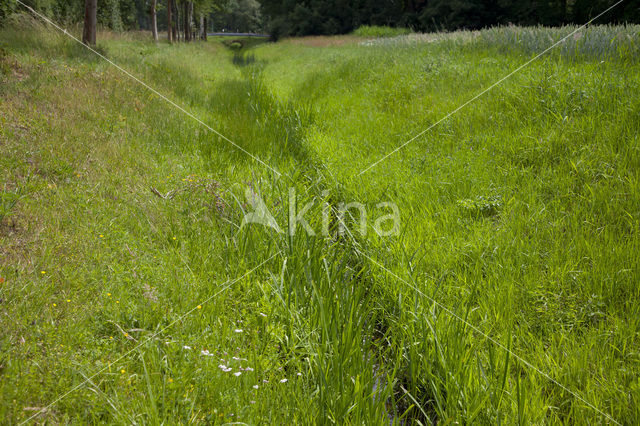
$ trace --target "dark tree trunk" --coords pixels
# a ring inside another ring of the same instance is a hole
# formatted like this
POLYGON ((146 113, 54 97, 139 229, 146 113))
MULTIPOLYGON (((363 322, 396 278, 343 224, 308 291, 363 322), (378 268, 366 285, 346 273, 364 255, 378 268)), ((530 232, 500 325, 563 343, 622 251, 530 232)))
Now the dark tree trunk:
POLYGON ((183 4, 183 34, 184 32, 183 38, 185 42, 190 41, 189 14, 189 5, 187 1, 186 0, 183 4))
POLYGON ((151 22, 153 39, 156 44, 158 41, 157 20, 157 0, 152 0, 151 3, 151 22))
POLYGON ((201 13, 200 15, 199 24, 199 37, 201 40, 205 40, 206 29, 205 26, 205 21, 204 14, 201 13))
POLYGON ((195 36, 193 14, 193 2, 189 0, 188 5, 188 25, 190 36, 190 40, 195 40, 195 36))
POLYGON ((169 43, 173 43, 173 32, 172 11, 172 0, 167 0, 167 36, 169 43))
POLYGON ((203 40, 206 41, 207 41, 208 23, 208 21, 206 16, 204 16, 203 19, 203 40))
POLYGON ((173 41, 179 42, 179 35, 180 19, 179 8, 177 0, 172 0, 172 4, 173 10, 174 21, 172 29, 172 35, 173 41))
POLYGON ((83 35, 82 40, 84 44, 89 45, 95 45, 96 43, 97 12, 97 0, 85 0, 84 22, 83 35))

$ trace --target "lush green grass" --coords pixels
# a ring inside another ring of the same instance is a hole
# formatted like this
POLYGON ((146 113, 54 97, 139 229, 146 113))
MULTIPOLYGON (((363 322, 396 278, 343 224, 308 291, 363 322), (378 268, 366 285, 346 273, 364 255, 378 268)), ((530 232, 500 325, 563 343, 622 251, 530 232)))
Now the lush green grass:
POLYGON ((16 423, 78 386, 41 416, 53 422, 179 423, 198 422, 387 424, 400 421, 486 423, 608 423, 599 410, 626 425, 640 417, 638 277, 640 86, 637 27, 594 27, 605 46, 573 55, 566 49, 541 59, 361 176, 362 170, 531 57, 535 49, 511 43, 518 31, 543 47, 559 30, 513 28, 430 38, 324 47, 290 40, 237 53, 216 42, 156 47, 133 36, 102 35, 101 51, 283 174, 278 176, 114 69, 51 31, 25 20, 0 34, 7 56, 1 103, 0 161, 3 217, 0 232, 0 345, 0 417, 16 423), (361 201, 373 214, 379 201, 396 202, 401 212, 401 234, 397 237, 351 234, 287 236, 257 225, 241 227, 247 186, 260 193, 282 227, 287 225, 289 187, 295 187, 300 205, 317 200, 307 217, 314 230, 322 226, 320 199, 335 207, 341 202, 361 201), (506 353, 496 341, 532 365, 506 353))
POLYGON ((407 28, 396 28, 385 26, 373 26, 365 25, 357 28, 353 33, 354 35, 362 37, 392 37, 411 33, 411 30, 407 28))

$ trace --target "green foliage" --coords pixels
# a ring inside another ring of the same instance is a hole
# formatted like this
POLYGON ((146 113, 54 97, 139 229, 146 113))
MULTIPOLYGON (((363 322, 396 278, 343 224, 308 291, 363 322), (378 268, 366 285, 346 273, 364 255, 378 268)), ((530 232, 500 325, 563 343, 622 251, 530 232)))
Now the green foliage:
POLYGON ((121 15, 120 2, 119 0, 104 0, 100 2, 98 9, 99 13, 98 22, 103 25, 115 31, 123 31, 124 27, 123 24, 123 20, 121 15))
MULTIPOLYGON (((201 12, 209 17, 215 31, 262 32, 266 29, 274 39, 284 36, 323 34, 346 34, 355 30, 367 32, 366 37, 389 36, 389 32, 380 33, 376 27, 411 28, 415 31, 431 31, 486 28, 492 26, 512 24, 529 25, 546 25, 581 24, 613 4, 615 0, 577 0, 573 1, 555 0, 542 3, 538 0, 510 1, 461 0, 454 2, 447 0, 412 1, 402 2, 391 0, 261 0, 194 0, 194 9, 197 18, 201 12)), ((149 2, 140 0, 98 0, 98 19, 101 26, 117 31, 150 28, 149 2)), ((27 4, 59 22, 67 24, 77 24, 83 20, 83 0, 24 0, 27 4)), ((640 22, 640 10, 631 2, 625 2, 600 19, 599 23, 640 22)), ((19 9, 15 0, 0 0, 0 26, 11 12, 19 9)), ((158 0, 158 22, 160 31, 166 29, 166 0, 158 0)), ((176 0, 181 10, 182 1, 176 0)))
POLYGON ((12 14, 16 7, 18 3, 14 0, 0 0, 0 28, 3 26, 8 16, 12 14))
POLYGON ((476 196, 474 199, 468 199, 458 200, 457 204, 467 212, 473 215, 486 216, 493 216, 497 214, 502 204, 501 197, 499 196, 491 196, 487 197, 481 196, 476 196))
POLYGON ((371 26, 365 25, 357 28, 353 33, 354 35, 362 37, 393 37, 401 35, 405 35, 411 33, 411 30, 406 28, 395 28, 383 26, 371 26))
POLYGON ((298 2, 294 0, 262 0, 262 7, 269 20, 268 25, 269 32, 274 39, 285 36, 319 34, 338 34, 349 33, 362 24, 389 25, 401 12, 401 8, 398 3, 391 1, 376 1, 368 0, 352 2, 343 0, 311 0, 298 2))
POLYGON ((5 190, 0 191, 0 227, 3 223, 3 220, 7 217, 11 215, 14 208, 19 200, 21 196, 20 191, 9 191, 5 190))
MULTIPOLYGON (((98 0, 98 21, 101 26, 117 31, 136 29, 147 26, 149 12, 145 1, 129 0, 98 0)), ((23 0, 24 3, 57 22, 67 26, 82 23, 84 15, 84 0, 23 0)), ((11 11, 26 12, 25 8, 19 5, 13 0, 0 0, 0 23, 11 11)))
POLYGON ((237 53, 242 50, 249 50, 254 48, 266 42, 267 40, 263 38, 246 37, 236 38, 230 38, 225 36, 220 38, 220 42, 225 46, 233 51, 237 53))
MULTIPOLYGON (((640 46, 637 35, 640 27, 633 25, 592 25, 572 37, 570 41, 561 44, 554 48, 552 54, 559 55, 572 59, 591 58, 610 59, 618 57, 637 57, 640 53, 640 46)), ((544 51, 556 41, 561 40, 577 30, 577 26, 569 25, 558 28, 528 27, 498 27, 485 30, 479 34, 480 39, 488 46, 496 47, 505 52, 514 52, 518 51, 533 54, 544 51)))
MULTIPOLYGON (((269 21, 270 33, 277 38, 281 36, 298 35, 348 33, 363 25, 376 25, 411 28, 416 31, 435 31, 465 29, 473 30, 499 25, 515 24, 526 25, 560 25, 572 23, 582 24, 614 4, 616 0, 578 0, 574 1, 558 0, 543 2, 536 0, 509 0, 505 1, 471 0, 438 0, 420 1, 368 0, 347 1, 341 0, 263 0, 262 4, 269 21)), ((599 23, 608 23, 640 22, 640 10, 631 2, 625 2, 600 19, 599 23)))
POLYGON ((11 70, 11 69, 8 63, 7 56, 7 51, 4 47, 0 46, 0 76, 4 76, 9 74, 11 70))
POLYGON ((259 33, 263 31, 263 21, 259 2, 256 0, 227 0, 220 5, 211 15, 214 29, 217 33, 224 30, 227 32, 236 32, 259 33))

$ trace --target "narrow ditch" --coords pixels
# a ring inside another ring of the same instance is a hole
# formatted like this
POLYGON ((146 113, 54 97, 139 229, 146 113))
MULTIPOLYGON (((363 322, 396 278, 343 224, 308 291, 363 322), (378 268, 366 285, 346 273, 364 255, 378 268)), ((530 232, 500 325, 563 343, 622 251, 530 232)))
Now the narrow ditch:
MULTIPOLYGON (((371 378, 370 397, 375 404, 379 401, 382 388, 393 382, 391 394, 384 395, 384 415, 391 422, 419 421, 427 425, 436 421, 435 411, 430 410, 428 415, 421 409, 415 408, 415 402, 407 399, 402 387, 407 387, 408 378, 406 371, 391 373, 397 367, 384 363, 389 357, 383 353, 389 350, 398 352, 396 347, 380 347, 388 332, 388 319, 376 312, 394 312, 394 306, 386 307, 386 303, 395 303, 385 298, 383 289, 377 288, 372 276, 371 267, 358 251, 367 251, 367 241, 355 235, 338 233, 338 205, 341 200, 356 200, 356 195, 337 182, 329 182, 326 178, 326 168, 315 151, 304 143, 305 130, 315 121, 312 105, 298 105, 291 101, 284 103, 270 93, 262 77, 262 70, 264 66, 254 54, 237 50, 232 57, 233 64, 241 70, 243 80, 235 84, 241 84, 250 104, 242 105, 253 120, 275 136, 275 148, 287 153, 296 163, 298 173, 313 184, 305 186, 315 199, 323 199, 331 208, 331 246, 341 252, 340 258, 346 259, 345 269, 359 272, 353 285, 365 290, 360 301, 350 300, 342 309, 352 309, 354 304, 365 301, 364 318, 359 318, 358 323, 365 324, 365 332, 361 334, 360 353, 369 365, 371 378), (381 304, 386 308, 380 310, 381 304)), ((430 401, 429 392, 425 389, 423 394, 414 396, 423 401, 430 401)), ((329 299, 333 296, 325 293, 324 298, 329 299)), ((335 346, 338 342, 324 342, 335 346)), ((330 291, 339 292, 334 286, 330 291)))

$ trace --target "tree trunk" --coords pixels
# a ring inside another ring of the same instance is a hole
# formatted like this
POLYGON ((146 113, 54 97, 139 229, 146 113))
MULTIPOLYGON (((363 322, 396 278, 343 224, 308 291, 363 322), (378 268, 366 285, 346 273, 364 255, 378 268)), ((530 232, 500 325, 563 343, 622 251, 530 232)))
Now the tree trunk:
POLYGON ((84 22, 83 35, 82 40, 84 44, 89 45, 95 45, 96 43, 97 12, 97 0, 85 0, 84 22))
POLYGON ((151 3, 151 22, 153 39, 156 44, 158 41, 157 20, 157 0, 152 0, 151 3))
POLYGON ((187 3, 189 3, 189 40, 195 40, 196 38, 196 32, 194 31, 193 16, 193 2, 191 1, 187 3))
POLYGON ((207 41, 208 23, 207 17, 206 16, 202 19, 204 20, 203 27, 203 40, 206 41, 207 41))
POLYGON ((172 0, 173 12, 173 16, 175 17, 172 30, 172 37, 174 41, 179 42, 180 40, 180 16, 178 2, 177 0, 172 0))
POLYGON ((183 6, 183 32, 184 34, 183 38, 185 42, 190 41, 189 15, 188 10, 189 10, 189 6, 187 1, 184 1, 183 6))
POLYGON ((169 43, 173 43, 173 33, 172 12, 172 0, 167 0, 167 36, 169 43))

